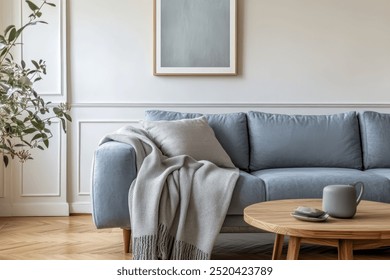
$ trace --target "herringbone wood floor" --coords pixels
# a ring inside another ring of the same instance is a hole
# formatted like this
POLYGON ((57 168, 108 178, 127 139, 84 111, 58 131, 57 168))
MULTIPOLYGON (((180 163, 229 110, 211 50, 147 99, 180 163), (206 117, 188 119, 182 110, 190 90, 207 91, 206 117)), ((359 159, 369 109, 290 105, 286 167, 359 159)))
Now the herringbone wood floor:
POLYGON ((15 260, 24 260, 28 259, 41 260, 52 260, 57 259, 64 260, 71 259, 76 260, 81 259, 96 260, 100 259, 115 260, 131 259, 131 255, 123 253, 122 233, 122 229, 106 229, 96 230, 90 215, 78 215, 67 217, 26 217, 0 218, 0 259, 15 260))
MULTIPOLYGON (((90 215, 78 215, 67 217, 24 217, 0 218, 0 260, 79 260, 83 259, 92 260, 118 260, 131 259, 131 254, 125 254, 123 250, 122 235, 122 229, 96 229, 90 215)), ((264 233, 259 239, 259 234, 221 234, 218 239, 211 259, 271 259, 273 236, 264 237, 264 233)), ((324 260, 337 258, 337 252, 335 248, 303 245, 301 249, 300 259, 324 260)), ((355 252, 355 258, 366 260, 375 259, 390 260, 390 248, 362 251, 355 252)))

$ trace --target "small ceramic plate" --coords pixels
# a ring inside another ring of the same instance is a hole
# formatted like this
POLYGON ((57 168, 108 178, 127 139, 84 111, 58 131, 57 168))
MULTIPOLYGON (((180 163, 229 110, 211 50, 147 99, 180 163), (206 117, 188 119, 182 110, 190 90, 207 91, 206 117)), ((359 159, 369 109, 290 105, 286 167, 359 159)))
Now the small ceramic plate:
POLYGON ((298 215, 295 213, 290 213, 292 214, 290 215, 299 220, 313 222, 321 222, 326 221, 329 216, 328 214, 325 214, 321 216, 316 218, 314 217, 310 217, 299 215, 298 215))
POLYGON ((297 215, 309 217, 318 218, 323 215, 327 213, 319 209, 304 206, 300 206, 295 209, 294 214, 297 215))

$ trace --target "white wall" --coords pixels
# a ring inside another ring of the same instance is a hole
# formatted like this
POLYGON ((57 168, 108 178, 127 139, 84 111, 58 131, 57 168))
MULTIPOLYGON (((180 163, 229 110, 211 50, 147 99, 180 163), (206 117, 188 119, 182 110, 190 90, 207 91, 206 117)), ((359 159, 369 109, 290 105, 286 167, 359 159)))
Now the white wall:
POLYGON ((255 110, 286 113, 309 114, 322 114, 353 110, 374 110, 390 112, 390 0, 238 0, 238 76, 228 77, 157 77, 152 75, 153 47, 153 0, 67 0, 67 99, 73 106, 72 112, 73 120, 66 147, 68 151, 67 196, 71 212, 90 212, 90 170, 93 152, 102 136, 128 122, 135 122, 142 118, 145 110, 151 108, 184 111, 209 112, 225 112, 255 110))
POLYGON ((118 0, 114 1, 96 0, 70 1, 69 22, 72 103, 161 103, 221 103, 376 103, 389 102, 390 75, 390 2, 385 0, 238 0, 239 73, 238 77, 152 77, 153 0, 118 0))
POLYGON ((152 75, 153 47, 153 0, 68 0, 69 86, 74 120, 70 142, 69 167, 70 188, 69 199, 72 212, 88 212, 90 208, 90 171, 92 155, 98 141, 105 133, 112 131, 127 122, 135 122, 143 117, 144 110, 150 108, 184 111, 209 112, 225 112, 255 110, 301 114, 310 113, 321 114, 364 109, 388 111, 390 104, 390 1, 383 0, 238 0, 238 55, 239 75, 232 77, 157 77, 152 75))
MULTIPOLYGON (((50 148, 44 152, 36 151, 32 154, 34 160, 22 164, 15 160, 6 168, 0 162, 0 216, 36 216, 69 215, 69 206, 67 200, 67 162, 66 158, 67 150, 66 135, 62 132, 61 125, 58 121, 54 121, 50 128, 53 134, 50 144, 50 148)), ((31 65, 30 59, 38 60, 43 58, 47 63, 48 75, 44 76, 43 82, 37 83, 37 90, 46 101, 63 102, 67 101, 66 76, 66 47, 65 43, 66 35, 65 31, 66 23, 66 0, 50 0, 58 6, 56 8, 44 7, 42 20, 51 23, 47 25, 38 25, 25 29, 20 45, 16 46, 14 56, 16 60, 21 58, 31 65)), ((20 28, 20 22, 26 22, 30 13, 24 1, 18 0, 0 0, 0 27, 2 31, 7 26, 13 24, 20 28)))

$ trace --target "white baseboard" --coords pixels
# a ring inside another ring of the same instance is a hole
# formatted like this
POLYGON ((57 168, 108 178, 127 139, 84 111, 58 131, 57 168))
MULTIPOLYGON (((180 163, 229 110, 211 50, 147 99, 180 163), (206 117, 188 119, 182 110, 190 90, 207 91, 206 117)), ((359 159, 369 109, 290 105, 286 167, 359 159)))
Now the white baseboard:
POLYGON ((92 208, 91 203, 83 202, 77 202, 75 203, 14 203, 13 205, 9 204, 0 204, 0 217, 23 216, 69 216, 69 214, 79 214, 77 213, 86 214, 92 214, 92 208))
POLYGON ((84 214, 88 214, 92 213, 92 207, 91 203, 87 202, 76 202, 74 203, 70 203, 69 206, 70 213, 74 214, 78 214, 80 213, 84 214))
POLYGON ((12 216, 12 208, 10 204, 0 204, 0 217, 7 217, 12 216))
POLYGON ((69 207, 68 203, 15 203, 11 205, 0 205, 0 216, 59 216, 69 216, 69 207))

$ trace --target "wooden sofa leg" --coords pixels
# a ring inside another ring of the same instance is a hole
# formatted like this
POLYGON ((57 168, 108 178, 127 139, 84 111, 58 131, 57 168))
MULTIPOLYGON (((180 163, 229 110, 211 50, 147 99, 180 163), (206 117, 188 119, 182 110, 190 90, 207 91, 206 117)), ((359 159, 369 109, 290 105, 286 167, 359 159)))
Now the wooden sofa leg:
POLYGON ((123 234, 124 248, 124 252, 126 253, 130 253, 130 249, 131 235, 131 230, 129 229, 123 229, 123 234))

